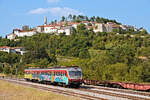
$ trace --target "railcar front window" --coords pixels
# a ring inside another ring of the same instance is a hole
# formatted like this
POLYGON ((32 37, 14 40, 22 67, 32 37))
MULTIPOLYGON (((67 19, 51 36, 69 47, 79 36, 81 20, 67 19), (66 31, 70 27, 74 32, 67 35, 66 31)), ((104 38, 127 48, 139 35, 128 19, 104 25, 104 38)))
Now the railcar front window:
POLYGON ((72 77, 81 77, 81 71, 69 71, 69 76, 72 77))

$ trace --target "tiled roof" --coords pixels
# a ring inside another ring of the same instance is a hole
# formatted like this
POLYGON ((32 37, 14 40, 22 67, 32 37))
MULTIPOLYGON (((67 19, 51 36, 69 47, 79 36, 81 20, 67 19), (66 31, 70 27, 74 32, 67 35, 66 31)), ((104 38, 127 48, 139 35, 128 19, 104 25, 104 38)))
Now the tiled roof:
POLYGON ((32 30, 27 31, 21 30, 18 32, 32 32, 32 30))
POLYGON ((57 29, 55 25, 52 29, 57 29))
POLYGON ((112 25, 113 28, 119 28, 121 26, 117 25, 112 25))
POLYGON ((11 48, 7 46, 3 46, 1 47, 0 48, 11 48))
POLYGON ((55 25, 44 25, 44 27, 55 27, 55 25))
POLYGON ((24 47, 13 47, 3 46, 1 47, 0 48, 4 48, 15 49, 20 49, 24 47))
POLYGON ((40 27, 55 27, 55 25, 40 25, 42 26, 37 26, 40 27))
POLYGON ((16 34, 13 33, 9 33, 11 34, 7 34, 7 36, 14 35, 16 34))
POLYGON ((82 21, 82 23, 89 23, 89 21, 82 21))
POLYGON ((18 28, 12 30, 16 31, 20 31, 20 29, 16 29, 18 28))
POLYGON ((11 47, 11 49, 22 49, 24 47, 11 47))

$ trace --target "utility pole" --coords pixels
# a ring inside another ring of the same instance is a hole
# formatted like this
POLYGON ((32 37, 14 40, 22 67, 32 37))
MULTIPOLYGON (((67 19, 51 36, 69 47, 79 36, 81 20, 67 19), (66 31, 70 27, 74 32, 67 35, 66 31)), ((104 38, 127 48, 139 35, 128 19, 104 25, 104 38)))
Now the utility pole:
POLYGON ((2 63, 3 74, 2 78, 4 78, 4 64, 2 63))
POLYGON ((16 65, 16 77, 18 80, 17 75, 18 71, 18 67, 16 65))
POLYGON ((12 71, 13 66, 14 65, 10 64, 10 68, 11 74, 11 80, 13 77, 12 73, 13 69, 12 71))

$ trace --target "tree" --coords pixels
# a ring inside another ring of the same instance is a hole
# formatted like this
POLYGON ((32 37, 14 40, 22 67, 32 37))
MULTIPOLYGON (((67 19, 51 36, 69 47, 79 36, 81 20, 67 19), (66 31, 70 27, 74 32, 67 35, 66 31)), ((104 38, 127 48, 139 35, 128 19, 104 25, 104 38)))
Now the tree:
POLYGON ((63 16, 62 17, 61 21, 64 22, 66 18, 63 16))
POLYGON ((86 16, 85 20, 88 21, 89 21, 89 18, 86 16))
POLYGON ((57 22, 57 20, 54 20, 55 25, 57 22))
POLYGON ((78 31, 83 30, 83 31, 86 30, 85 24, 81 23, 81 24, 77 26, 77 29, 78 31))
POLYGON ((51 21, 52 26, 55 22, 53 21, 51 21))
POLYGON ((73 15, 73 21, 76 21, 76 15, 73 15))
MULTIPOLYGON (((26 51, 27 50, 29 51, 23 55, 23 62, 26 62, 28 64, 33 63, 37 63, 38 60, 43 61, 40 59, 46 59, 50 62, 48 63, 53 63, 53 61, 55 62, 56 59, 52 56, 49 55, 49 52, 46 51, 49 49, 52 51, 55 51, 52 49, 55 49, 53 45, 54 45, 53 41, 52 40, 50 40, 54 38, 49 39, 49 35, 47 34, 38 34, 34 36, 29 39, 28 42, 26 42, 24 43, 26 51), (49 43, 53 42, 52 43, 52 44, 49 43), (53 60, 54 58, 55 60, 53 60)), ((52 53, 54 53, 53 55, 55 56, 55 52, 52 53)))
POLYGON ((50 62, 51 62, 55 64, 57 64, 57 61, 55 52, 52 48, 51 50, 46 50, 47 53, 49 58, 48 57, 49 61, 50 62))
POLYGON ((129 79, 127 80, 132 81, 136 83, 137 82, 142 82, 142 78, 143 68, 142 66, 132 66, 129 72, 129 77, 128 75, 129 79))
POLYGON ((84 59, 85 58, 89 58, 90 56, 89 51, 88 53, 88 49, 83 48, 80 50, 79 57, 80 58, 84 59))
POLYGON ((3 71, 3 66, 1 62, 0 64, 0 73, 4 72, 3 71))
POLYGON ((68 19, 69 17, 70 21, 74 18, 73 17, 72 14, 69 14, 68 19))
POLYGON ((32 63, 36 66, 40 66, 40 68, 47 68, 48 64, 50 63, 47 58, 43 58, 45 59, 38 59, 34 62, 36 63, 32 63))
POLYGON ((128 73, 128 68, 129 70, 128 66, 122 63, 115 63, 117 64, 109 65, 107 66, 105 70, 104 75, 103 77, 107 80, 122 81, 126 81, 126 80, 128 73))
POLYGON ((92 24, 90 23, 88 23, 88 26, 92 26, 92 24))
POLYGON ((122 29, 120 27, 117 29, 113 29, 113 32, 120 33, 122 33, 122 29))
POLYGON ((143 35, 148 34, 148 33, 144 28, 141 32, 140 30, 140 34, 143 35))
POLYGON ((93 21, 94 23, 95 20, 93 16, 92 18, 91 16, 90 21, 93 21))
POLYGON ((3 63, 7 63, 11 65, 13 65, 15 63, 20 61, 20 55, 15 54, 13 53, 9 53, 9 54, 5 52, 2 52, 1 50, 0 55, 0 62, 3 63))
POLYGON ((0 46, 9 46, 11 42, 10 41, 9 39, 1 38, 0 39, 0 46))
POLYGON ((133 64, 135 60, 135 50, 131 45, 123 44, 125 45, 115 47, 114 49, 107 52, 107 53, 110 58, 111 59, 115 62, 113 63, 118 63, 116 62, 120 63, 124 63, 130 65, 128 64, 133 64))
POLYGON ((4 74, 10 74, 11 72, 11 70, 9 66, 5 66, 4 69, 4 74))

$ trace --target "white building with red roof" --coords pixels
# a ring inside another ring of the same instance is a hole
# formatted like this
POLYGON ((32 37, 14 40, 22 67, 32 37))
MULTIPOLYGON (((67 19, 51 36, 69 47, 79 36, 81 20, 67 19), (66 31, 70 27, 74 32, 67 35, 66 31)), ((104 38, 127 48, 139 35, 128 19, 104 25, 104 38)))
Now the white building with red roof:
POLYGON ((79 23, 73 22, 71 23, 72 27, 75 27, 73 28, 77 29, 77 26, 81 24, 79 23))
POLYGON ((0 46, 0 51, 6 52, 10 53, 10 50, 11 48, 7 46, 2 46, 1 48, 0 46))
POLYGON ((0 51, 1 51, 9 53, 15 53, 23 55, 25 52, 23 47, 14 47, 2 46, 1 48, 0 46, 0 51))
POLYGON ((72 31, 72 27, 70 26, 66 26, 68 27, 63 27, 60 29, 58 29, 57 34, 59 35, 61 33, 65 33, 65 35, 70 35, 72 31))
POLYGON ((13 33, 11 33, 7 35, 6 36, 7 39, 14 40, 15 39, 17 35, 13 33))
POLYGON ((96 23, 94 28, 93 31, 96 32, 105 32, 106 28, 105 30, 105 24, 101 23, 96 23))
POLYGON ((36 27, 36 31, 40 33, 44 32, 44 25, 40 26, 38 26, 36 27))
POLYGON ((25 30, 15 29, 14 28, 13 33, 19 37, 30 36, 31 36, 37 33, 35 30, 25 30))
POLYGON ((55 25, 43 25, 41 26, 37 26, 36 28, 37 32, 42 33, 56 33, 57 31, 57 29, 55 25))
POLYGON ((60 26, 60 22, 59 24, 47 25, 37 26, 36 28, 37 32, 42 33, 54 33, 58 35, 61 33, 66 33, 66 35, 70 35, 71 34, 72 26, 68 25, 67 26, 61 25, 60 26))
POLYGON ((57 27, 56 29, 55 25, 45 25, 44 28, 44 33, 56 33, 57 31, 57 27))
POLYGON ((90 22, 88 21, 82 21, 82 23, 86 25, 87 27, 90 22))

